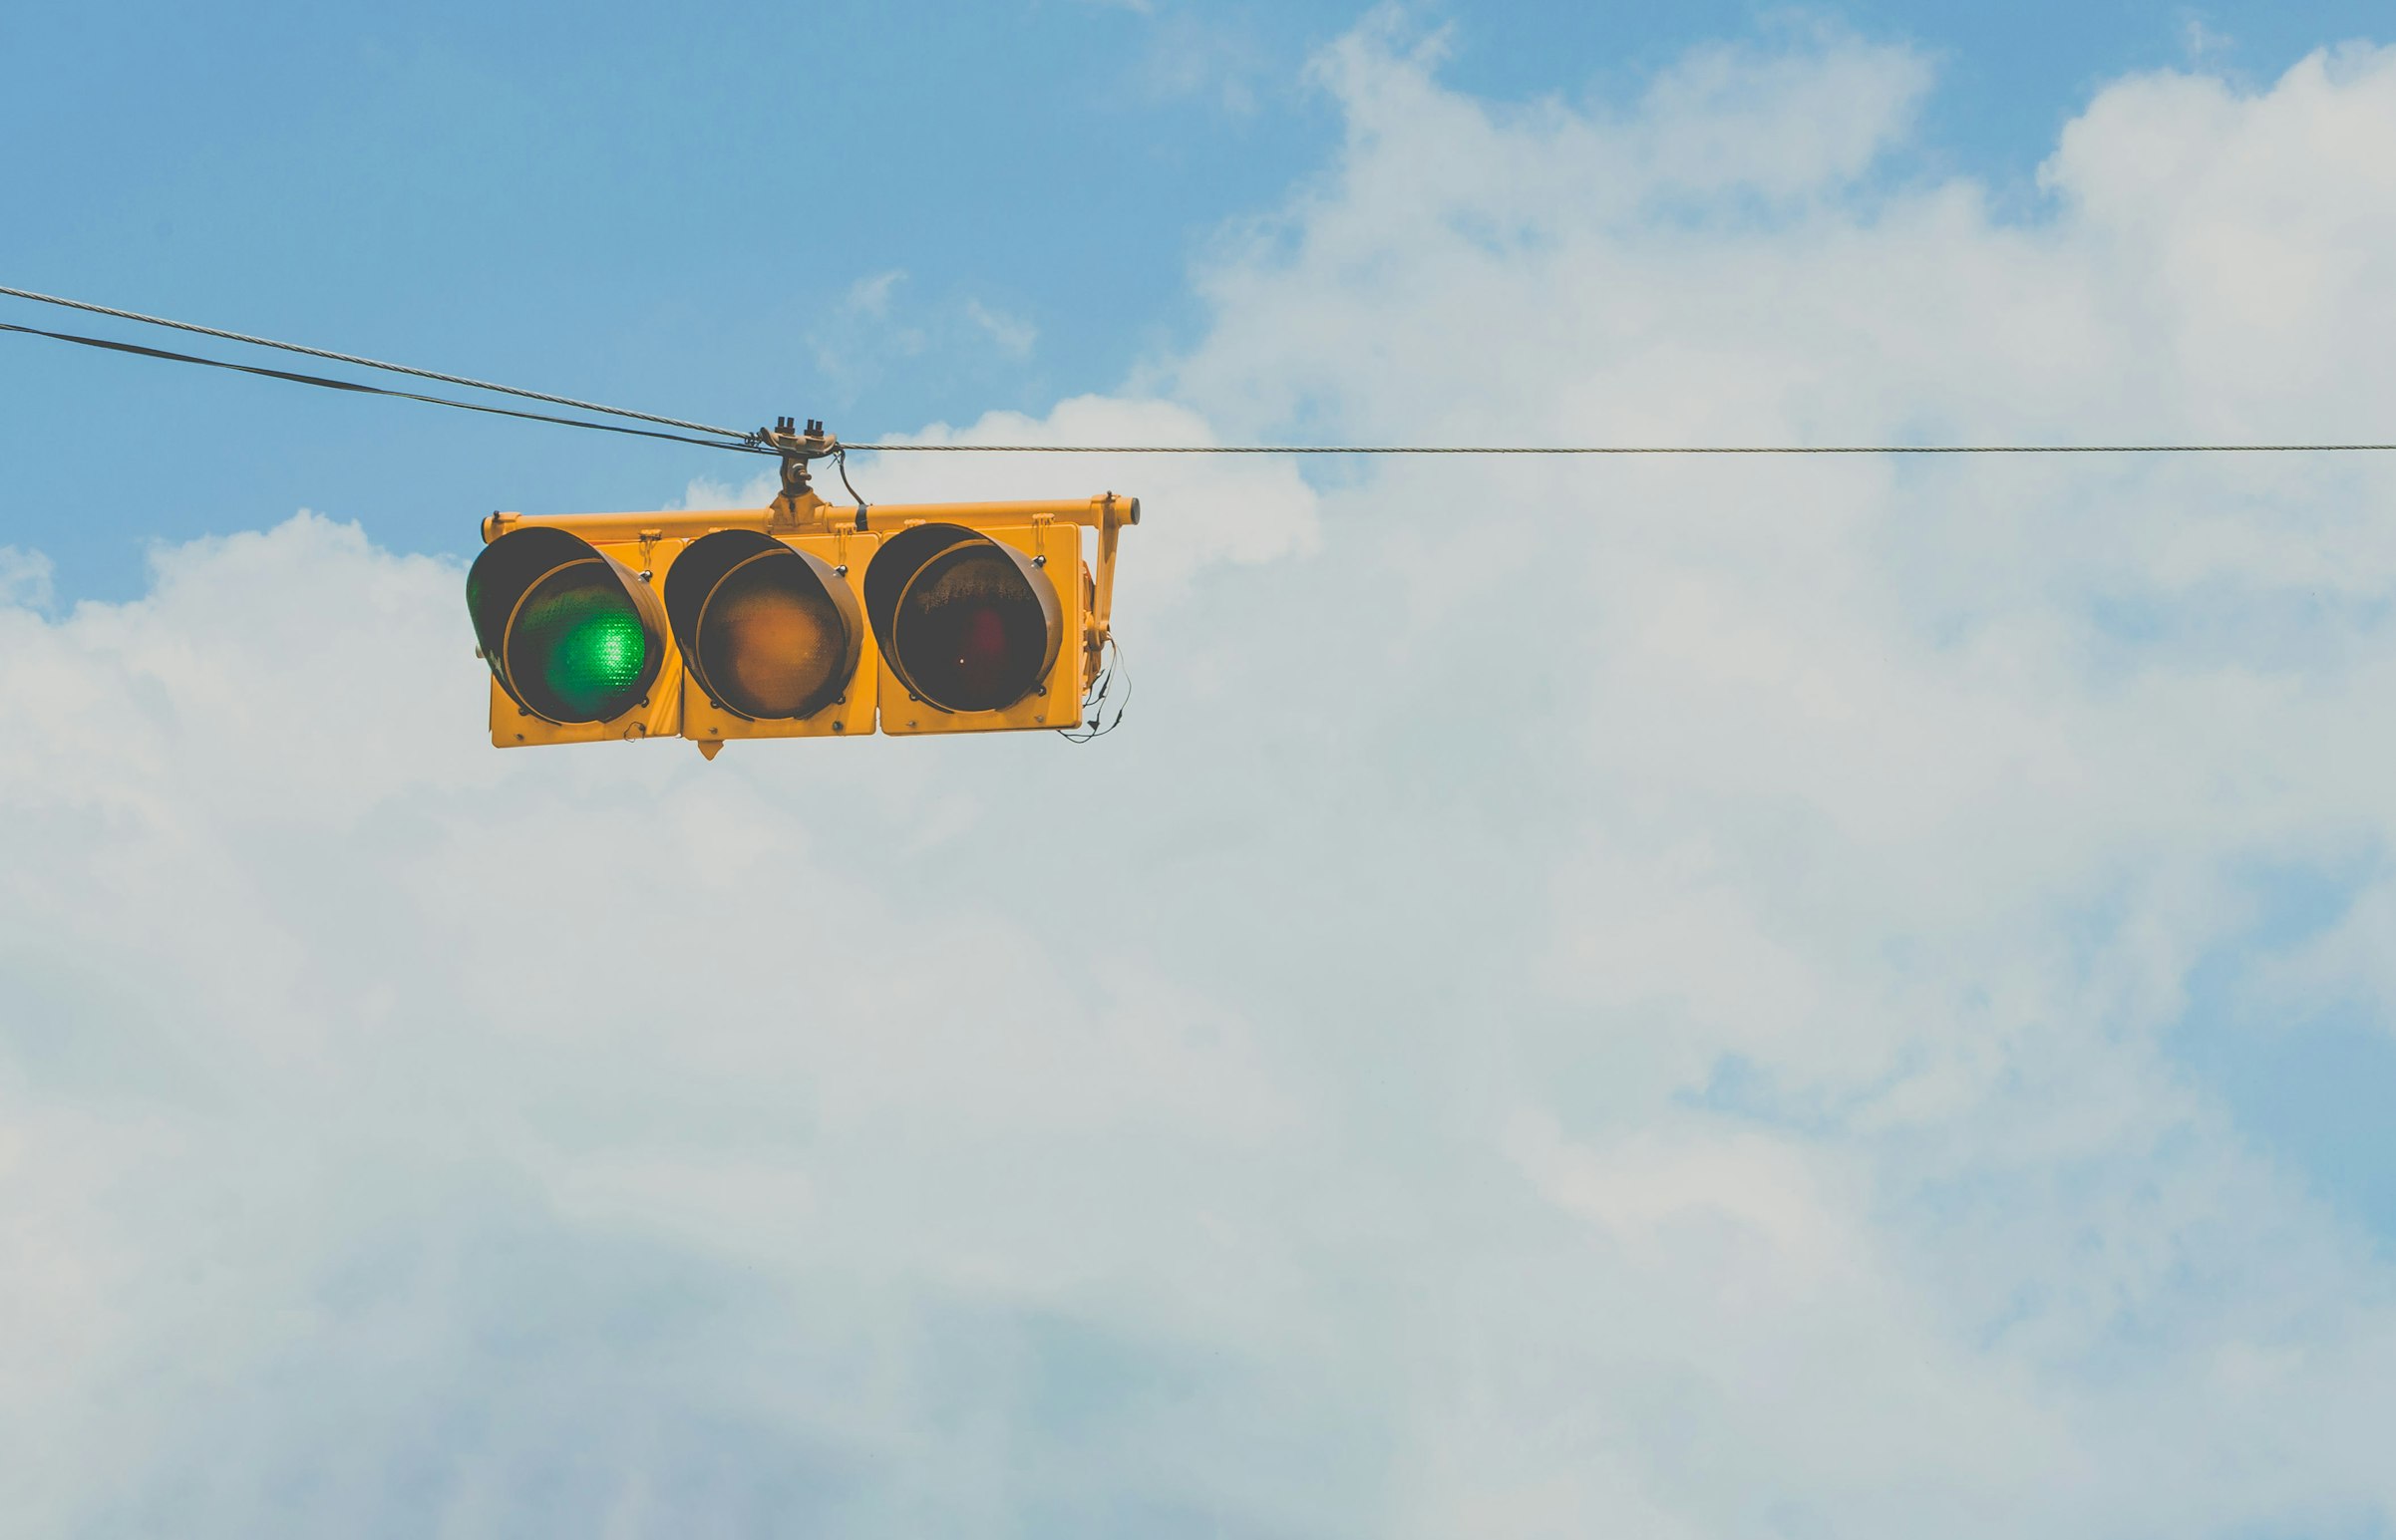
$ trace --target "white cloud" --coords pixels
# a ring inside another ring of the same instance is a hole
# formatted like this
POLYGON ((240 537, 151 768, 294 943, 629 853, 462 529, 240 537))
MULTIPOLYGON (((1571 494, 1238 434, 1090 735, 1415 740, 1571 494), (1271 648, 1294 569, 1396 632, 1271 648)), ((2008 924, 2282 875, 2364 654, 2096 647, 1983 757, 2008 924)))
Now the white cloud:
POLYGON ((47 557, 38 552, 27 552, 12 546, 0 546, 0 602, 41 609, 50 603, 52 595, 53 566, 47 557))
MULTIPOLYGON (((1245 457, 891 454, 857 458, 851 475, 869 502, 951 501, 1093 495, 1112 490, 1144 498, 1144 524, 1125 536, 1118 604, 1128 608, 1181 594, 1210 564, 1262 562, 1316 548, 1316 494, 1287 462, 1245 457)), ((992 412, 962 431, 938 424, 917 435, 889 435, 885 443, 1196 446, 1219 443, 1201 415, 1162 400, 1083 397, 1062 402, 1044 419, 992 412)))
POLYGON ((1184 8, 1164 16, 1149 35, 1144 55, 1131 81, 1127 105, 1143 113, 1164 102, 1207 102, 1231 117, 1246 117, 1256 112, 1260 95, 1283 85, 1284 62, 1258 40, 1249 21, 1225 9, 1202 11, 1184 8))
POLYGON ((921 327, 896 314, 898 293, 909 277, 905 270, 893 268, 862 276, 851 284, 840 304, 823 315, 807 339, 817 371, 828 379, 850 385, 876 372, 889 358, 914 358, 924 353, 932 341, 921 327))
MULTIPOLYGON (((768 468, 757 472, 738 482, 711 476, 694 477, 687 483, 683 494, 664 503, 668 509, 764 508, 781 492, 779 468, 768 468)), ((759 461, 771 466, 773 462, 759 461)))
POLYGON ((2234 53, 2237 45, 2236 39, 2215 27, 2199 16, 2191 15, 2183 18, 2182 35, 2184 52, 2192 67, 2202 67, 2207 61, 2234 53))
POLYGON ((879 318, 887 315, 894 290, 907 276, 903 270, 891 269, 860 278, 850 287, 845 302, 849 310, 872 317, 879 318))
POLYGON ((968 300, 965 307, 966 317, 977 327, 1005 354, 1017 358, 1028 357, 1037 341, 1038 331, 1031 323, 992 309, 975 300, 968 300))
MULTIPOLYGON (((454 564, 395 557, 320 517, 165 553, 141 602, 0 610, 0 694, 37 726, 0 740, 0 1449, 26 1451, 12 1506, 48 1531, 583 1533, 676 1530, 1832 1534, 2291 1532, 2387 1523, 2396 1312, 2374 1240, 2240 1134, 2168 1050, 2201 960, 2257 937, 2257 866, 2360 869, 2360 897, 2321 937, 2281 947, 2290 996, 2386 1000, 2396 479, 2371 461, 1395 462, 1310 468, 1249 459, 885 456, 852 467, 870 499, 1139 493, 1120 606, 1141 693, 1126 731, 1085 752, 1046 739, 491 753, 454 564)), ((2396 54, 2324 55, 2260 94, 2178 74, 2116 83, 2063 136, 2036 223, 1999 223, 1968 181, 1883 188, 1872 158, 1901 143, 1924 80, 1917 58, 1838 40, 1692 58, 1628 115, 1476 103, 1387 23, 1334 49, 1320 70, 1352 128, 1338 165, 1205 274, 1215 325, 1130 395, 923 431, 924 442, 1194 443, 1262 437, 1611 441, 2359 437, 2386 420, 2396 54)))
POLYGON ((1033 354, 1040 334, 1035 323, 972 298, 942 302, 929 310, 903 302, 901 292, 909 275, 893 268, 855 281, 839 304, 822 317, 807 339, 819 374, 850 388, 882 374, 892 363, 937 355, 954 357, 995 353, 1011 363, 1021 363, 1033 354))

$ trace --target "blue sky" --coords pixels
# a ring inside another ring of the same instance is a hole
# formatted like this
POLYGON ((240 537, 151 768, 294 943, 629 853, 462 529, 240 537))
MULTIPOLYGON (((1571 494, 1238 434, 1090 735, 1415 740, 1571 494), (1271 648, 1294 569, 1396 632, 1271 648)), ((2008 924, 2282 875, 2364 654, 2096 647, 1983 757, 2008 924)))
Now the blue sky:
MULTIPOLYGON (((1326 167, 1341 122, 1304 63, 1361 14, 1356 4, 1036 3, 899 11, 868 4, 719 7, 700 24, 658 7, 429 6, 398 15, 328 7, 15 6, 0 23, 0 51, 34 61, 0 107, 8 144, 0 266, 12 284, 715 422, 753 426, 783 412, 826 417, 853 439, 1107 389, 1199 335, 1206 318, 1189 275, 1232 223, 1271 211, 1326 167), (842 313, 856 287, 892 273, 880 316, 842 313)), ((462 550, 487 503, 559 510, 667 496, 697 471, 690 456, 230 383, 20 340, 8 345, 11 537, 49 553, 63 594, 125 596, 140 590, 146 542, 244 527, 259 500, 364 519, 402 550, 462 550)), ((1714 39, 1795 37, 1827 24, 1920 49, 1938 74, 1919 132, 1879 169, 1891 178, 1970 174, 2034 213, 2033 169, 2102 80, 2187 61, 2265 81, 2314 47, 2371 32, 2369 4, 1860 5, 1812 10, 1705 0, 1684 6, 1532 4, 1419 9, 1455 29, 1447 80, 1501 103, 1555 97, 1621 111, 1685 48, 1714 39)))
MULTIPOLYGON (((1125 731, 1080 752, 1043 737, 494 753, 459 593, 480 514, 761 500, 748 462, 0 340, 0 1485, 45 1533, 1665 1535, 2388 1534, 2396 1362, 2396 469, 2371 461, 1370 465, 894 456, 855 467, 874 499, 1138 492, 1118 614, 1139 692, 1125 731)), ((733 425, 820 415, 845 434, 1023 441, 2375 438, 2396 420, 2396 53, 2365 6, 1247 7, 1049 0, 1016 8, 759 10, 9 11, 0 281, 733 425)))

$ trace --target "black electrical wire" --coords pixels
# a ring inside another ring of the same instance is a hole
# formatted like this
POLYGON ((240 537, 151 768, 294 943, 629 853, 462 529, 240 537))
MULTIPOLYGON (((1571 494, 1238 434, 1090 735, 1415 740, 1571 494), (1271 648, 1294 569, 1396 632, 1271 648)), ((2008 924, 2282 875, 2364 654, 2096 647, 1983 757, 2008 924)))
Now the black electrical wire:
POLYGON ((834 452, 833 458, 843 485, 849 492, 852 500, 856 506, 860 529, 868 508, 866 502, 856 491, 849 477, 846 461, 848 451, 845 447, 834 452))
MULTIPOLYGON (((869 443, 843 446, 862 453, 1207 456, 1605 456, 1612 457, 2195 455, 2392 453, 2396 443, 2334 443, 2024 445, 1657 446, 1311 446, 945 444, 869 443)), ((484 405, 322 377, 274 370, 99 339, 0 323, 0 330, 355 393, 382 396, 507 417, 754 454, 779 454, 757 434, 558 396, 0 285, 2 295, 569 407, 718 436, 704 439, 484 405)))
POLYGON ((1109 735, 1121 726, 1130 700, 1130 681, 1119 641, 1110 633, 1106 642, 1106 662, 1081 706, 1087 720, 1078 729, 1056 729, 1059 736, 1073 744, 1086 744, 1109 735), (1104 709, 1114 697, 1115 714, 1109 719, 1104 709), (1121 694, 1116 693, 1120 683, 1121 694))
POLYGON ((954 453, 965 454, 1326 456, 1884 456, 2224 454, 2375 453, 2396 452, 2396 443, 2248 444, 1758 446, 1092 446, 870 443, 844 446, 858 453, 954 453))
POLYGON ((136 344, 0 323, 0 332, 40 337, 138 356, 201 366, 350 393, 407 400, 490 415, 718 449, 760 454, 774 453, 755 445, 704 439, 630 426, 563 417, 385 388, 364 383, 271 369, 159 349, 136 344))
POLYGON ((741 431, 621 408, 261 337, 1 285, 0 294, 52 305, 384 371, 614 416, 735 439, 747 437, 741 431))

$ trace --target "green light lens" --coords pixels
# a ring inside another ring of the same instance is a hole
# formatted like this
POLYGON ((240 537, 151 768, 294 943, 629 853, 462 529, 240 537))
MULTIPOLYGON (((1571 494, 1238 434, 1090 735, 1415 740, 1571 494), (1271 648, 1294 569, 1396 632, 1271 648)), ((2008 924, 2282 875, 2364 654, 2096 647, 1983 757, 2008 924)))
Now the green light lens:
POLYGON ((511 635, 510 655, 519 682, 538 679, 553 708, 549 714, 565 721, 603 721, 623 713, 639 696, 651 646, 633 605, 597 563, 578 563, 546 577, 523 602, 511 635))

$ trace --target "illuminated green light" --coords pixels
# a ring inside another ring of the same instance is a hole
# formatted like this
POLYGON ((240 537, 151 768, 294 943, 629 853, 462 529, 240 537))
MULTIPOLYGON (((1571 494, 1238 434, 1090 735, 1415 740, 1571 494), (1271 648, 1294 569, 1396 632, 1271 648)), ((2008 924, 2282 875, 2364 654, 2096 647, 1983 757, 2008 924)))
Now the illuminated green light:
POLYGON ((556 573, 526 599, 514 625, 512 652, 519 666, 531 665, 565 720, 601 721, 621 714, 638 694, 648 656, 648 639, 631 602, 595 566, 556 573))

